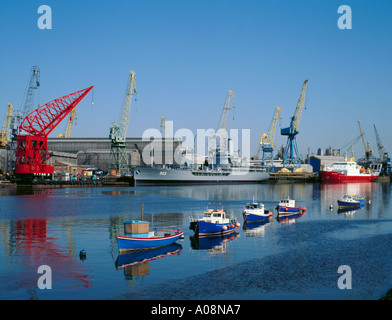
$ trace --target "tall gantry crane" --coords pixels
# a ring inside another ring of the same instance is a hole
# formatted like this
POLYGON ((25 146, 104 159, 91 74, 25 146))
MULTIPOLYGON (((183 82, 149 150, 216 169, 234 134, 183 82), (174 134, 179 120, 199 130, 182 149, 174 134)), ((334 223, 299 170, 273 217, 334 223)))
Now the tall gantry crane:
POLYGON ((70 138, 72 134, 73 125, 77 119, 77 108, 74 108, 72 111, 67 123, 65 132, 58 135, 58 138, 70 138))
POLYGON ((129 165, 129 161, 126 146, 126 139, 130 116, 132 97, 137 94, 136 86, 135 71, 130 71, 127 89, 126 90, 125 98, 122 112, 122 116, 120 122, 113 123, 110 129, 111 149, 109 163, 109 171, 116 171, 117 174, 128 175, 130 170, 129 165))
POLYGON ((9 142, 11 138, 11 125, 12 115, 13 105, 12 103, 8 103, 7 111, 3 126, 3 129, 4 130, 0 131, 0 146, 1 148, 5 148, 9 142))
POLYGON ((296 139, 296 135, 299 133, 298 128, 305 102, 306 92, 308 80, 305 80, 300 95, 294 115, 291 119, 290 127, 285 128, 281 129, 281 135, 287 135, 288 137, 286 147, 284 152, 283 161, 283 167, 292 167, 290 168, 300 167, 301 161, 300 155, 297 144, 296 139))
POLYGON ((260 139, 259 149, 258 150, 257 155, 259 156, 261 149, 262 151, 262 158, 264 162, 271 162, 272 164, 273 156, 273 149, 275 148, 279 153, 280 155, 280 152, 274 144, 275 134, 277 122, 281 119, 281 107, 277 106, 272 119, 269 129, 267 133, 263 133, 260 139))
POLYGON ((14 169, 15 165, 15 161, 16 141, 18 132, 18 128, 21 122, 31 111, 35 109, 35 94, 37 90, 40 86, 40 70, 38 66, 33 66, 31 69, 30 77, 25 98, 24 103, 14 114, 11 121, 11 134, 10 149, 8 159, 8 171, 10 172, 14 169))
POLYGON ((15 171, 17 182, 30 182, 37 176, 49 176, 54 173, 54 167, 50 165, 50 160, 47 141, 47 137, 57 126, 93 88, 93 86, 54 100, 38 108, 27 115, 19 126, 19 132, 17 138, 17 149, 15 155, 16 159, 15 166, 15 171))

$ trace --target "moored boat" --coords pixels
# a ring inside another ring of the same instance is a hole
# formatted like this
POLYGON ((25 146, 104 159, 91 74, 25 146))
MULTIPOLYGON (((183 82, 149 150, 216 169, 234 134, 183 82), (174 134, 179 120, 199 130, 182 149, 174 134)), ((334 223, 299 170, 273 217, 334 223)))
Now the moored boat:
POLYGON ((381 171, 382 165, 380 164, 375 164, 368 168, 367 169, 359 165, 353 158, 349 158, 348 161, 337 162, 319 172, 320 179, 324 182, 370 182, 375 180, 379 175, 381 171))
POLYGON ((294 199, 287 198, 283 198, 280 202, 276 208, 278 214, 277 218, 280 219, 289 219, 298 217, 306 213, 306 208, 304 207, 297 206, 294 199))
POLYGON ((268 210, 266 210, 263 203, 254 201, 251 203, 247 203, 245 206, 244 212, 243 213, 244 221, 248 223, 253 222, 267 221, 272 218, 272 213, 268 210))
POLYGON ((149 230, 149 223, 145 221, 137 220, 125 220, 124 223, 125 235, 116 235, 118 247, 120 252, 126 251, 150 249, 165 246, 172 244, 182 237, 183 237, 183 233, 180 229, 174 228, 167 228, 158 230, 156 229, 152 231, 149 230))
POLYGON ((203 217, 194 219, 195 218, 190 218, 190 224, 189 229, 193 230, 199 237, 217 235, 222 235, 230 233, 234 231, 239 228, 240 224, 234 217, 229 218, 226 216, 226 212, 222 209, 214 209, 216 210, 206 208, 208 209, 204 212, 203 217))
POLYGON ((345 207, 355 208, 359 208, 364 201, 362 202, 355 197, 350 195, 346 195, 341 199, 337 200, 338 204, 340 208, 345 207))

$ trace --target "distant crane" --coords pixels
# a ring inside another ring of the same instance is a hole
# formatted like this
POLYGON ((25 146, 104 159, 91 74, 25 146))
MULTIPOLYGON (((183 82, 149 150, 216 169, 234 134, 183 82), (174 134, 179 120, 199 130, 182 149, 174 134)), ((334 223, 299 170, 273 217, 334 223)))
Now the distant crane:
POLYGON ((110 129, 111 149, 109 163, 109 171, 115 171, 116 173, 125 175, 129 174, 129 161, 126 148, 126 139, 130 116, 132 97, 137 94, 136 85, 136 79, 134 71, 130 71, 129 77, 128 84, 126 91, 124 103, 122 111, 122 116, 120 122, 116 122, 111 125, 113 125, 110 129))
POLYGON ((170 137, 170 133, 168 127, 167 129, 166 123, 165 116, 162 115, 160 119, 161 119, 161 124, 160 126, 163 130, 163 134, 165 138, 166 138, 170 137))
POLYGON ((66 129, 64 133, 61 133, 56 137, 61 138, 70 138, 72 134, 73 125, 77 119, 77 108, 74 108, 72 111, 67 123, 66 129))
POLYGON ((387 175, 391 175, 392 171, 391 164, 391 160, 389 156, 387 151, 385 149, 383 144, 382 143, 375 125, 374 124, 374 128, 376 139, 377 145, 380 158, 380 161, 382 164, 381 174, 387 175))
POLYGON ((262 158, 264 162, 271 162, 272 164, 273 156, 273 149, 275 148, 279 153, 280 155, 280 152, 274 144, 275 133, 276 129, 277 121, 281 119, 281 107, 277 106, 272 119, 269 129, 267 133, 263 133, 260 139, 260 143, 257 155, 259 155, 261 150, 262 150, 262 158))
POLYGON ((40 70, 38 66, 33 66, 31 69, 30 77, 25 97, 25 101, 23 106, 18 110, 14 114, 11 121, 11 134, 10 149, 8 159, 8 171, 10 172, 15 168, 15 164, 16 139, 18 132, 18 128, 23 119, 36 108, 35 103, 35 93, 40 86, 40 70))
POLYGON ((305 102, 306 92, 308 80, 305 80, 300 95, 294 115, 291 119, 290 127, 285 128, 281 129, 281 135, 287 135, 288 137, 286 146, 283 157, 283 167, 290 167, 294 168, 296 167, 300 167, 301 161, 300 155, 298 149, 296 139, 296 135, 299 133, 298 128, 305 102))
POLYGON ((214 136, 209 138, 209 154, 216 154, 217 150, 217 139, 219 136, 219 152, 224 153, 227 149, 227 139, 223 136, 227 135, 226 128, 227 119, 229 110, 235 109, 234 95, 234 91, 231 89, 229 89, 226 98, 224 106, 222 110, 221 116, 214 136))
POLYGON ((358 160, 358 162, 360 162, 364 164, 366 166, 370 165, 370 161, 371 162, 376 159, 375 158, 373 155, 373 151, 370 148, 369 142, 367 141, 366 140, 360 124, 359 120, 357 120, 360 132, 360 135, 362 139, 365 151, 365 156, 358 160))
POLYGON ((9 142, 11 138, 11 125, 12 115, 13 105, 12 103, 8 103, 7 111, 3 126, 3 130, 1 131, 0 132, 0 146, 1 148, 5 148, 9 142))

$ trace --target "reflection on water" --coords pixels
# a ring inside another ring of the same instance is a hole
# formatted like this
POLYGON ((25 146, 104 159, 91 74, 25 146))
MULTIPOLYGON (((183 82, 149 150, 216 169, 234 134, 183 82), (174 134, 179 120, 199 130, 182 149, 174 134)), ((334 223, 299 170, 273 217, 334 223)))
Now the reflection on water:
POLYGON ((392 200, 390 183, 350 183, 346 184, 284 183, 276 184, 180 186, 166 187, 125 187, 117 188, 101 187, 40 189, 0 189, 1 212, 0 219, 0 299, 115 299, 123 295, 131 299, 173 297, 203 299, 206 294, 210 297, 221 297, 219 292, 225 292, 224 297, 247 299, 250 285, 254 299, 273 298, 278 292, 288 292, 296 298, 312 298, 309 292, 332 290, 328 297, 341 297, 348 293, 336 292, 329 284, 336 280, 336 263, 347 264, 361 271, 355 290, 350 291, 350 298, 369 297, 364 292, 377 296, 392 283, 384 266, 389 266, 391 261, 385 253, 392 238, 392 200), (254 197, 264 203, 266 209, 273 211, 280 199, 289 196, 294 198, 297 204, 307 208, 307 214, 297 219, 278 223, 275 219, 263 224, 252 225, 247 223, 235 233, 222 237, 197 238, 189 228, 189 218, 204 211, 209 202, 222 203, 226 212, 241 221, 244 205, 254 197), (115 236, 123 232, 123 221, 140 219, 144 205, 143 219, 150 222, 151 227, 180 226, 189 240, 163 249, 168 252, 149 251, 117 256, 114 269, 112 252, 115 236), (344 212, 338 211, 337 200, 347 193, 365 196, 366 204, 359 210, 344 212), (53 269, 53 291, 42 291, 37 288, 37 267, 46 264, 53 269), (211 273, 216 273, 224 279, 230 274, 242 280, 234 286, 210 288, 211 273), (312 281, 300 279, 305 273, 294 271, 287 276, 287 264, 303 266, 312 281), (197 290, 180 290, 181 284, 200 279, 197 290), (372 279, 376 285, 370 285, 367 275, 376 269, 382 271, 372 279), (87 258, 83 261, 78 257, 81 249, 86 249, 87 258), (265 267, 269 263, 274 266, 273 277, 265 267), (264 279, 259 277, 260 270, 265 270, 264 279), (121 269, 126 277, 118 274, 121 269), (243 272, 251 268, 253 273, 243 272))
POLYGON ((239 237, 239 232, 232 232, 232 233, 221 236, 199 237, 196 235, 190 237, 191 248, 195 250, 204 250, 210 253, 227 253, 227 243, 239 237))
POLYGON ((152 249, 126 253, 119 254, 116 260, 115 265, 116 270, 124 269, 124 275, 132 280, 135 276, 136 277, 149 275, 149 262, 169 256, 174 255, 178 255, 182 250, 182 245, 175 243, 168 246, 152 249))

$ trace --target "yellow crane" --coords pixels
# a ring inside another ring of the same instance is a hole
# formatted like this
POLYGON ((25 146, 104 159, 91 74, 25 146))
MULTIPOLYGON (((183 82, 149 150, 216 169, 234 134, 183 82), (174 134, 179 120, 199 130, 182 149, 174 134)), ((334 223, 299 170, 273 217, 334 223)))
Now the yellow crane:
POLYGON ((13 105, 12 103, 8 103, 7 111, 3 126, 3 129, 4 130, 0 131, 0 147, 3 148, 7 145, 11 138, 11 125, 12 117, 13 105))
POLYGON ((170 137, 169 129, 167 128, 166 124, 165 117, 162 115, 160 119, 161 119, 161 123, 160 127, 163 128, 163 133, 165 138, 170 137))
POLYGON ((77 120, 77 113, 76 108, 74 108, 71 113, 70 117, 69 117, 65 132, 58 135, 58 138, 70 138, 71 136, 74 122, 77 120))
POLYGON ((274 113, 268 132, 261 135, 260 142, 259 151, 258 149, 257 155, 260 155, 260 150, 264 151, 262 156, 263 160, 271 160, 272 162, 273 154, 273 148, 274 148, 280 153, 279 149, 274 145, 274 141, 277 122, 281 119, 281 107, 277 106, 274 113))
POLYGON ((124 175, 129 175, 129 162, 126 145, 126 139, 129 123, 130 118, 131 104, 133 96, 137 94, 136 85, 136 75, 134 71, 130 71, 128 81, 128 85, 126 91, 122 113, 120 122, 114 122, 111 127, 109 136, 111 140, 111 149, 109 161, 109 171, 124 175))
POLYGON ((372 157, 373 152, 374 151, 370 150, 370 146, 368 141, 366 141, 365 137, 360 124, 359 120, 357 120, 359 126, 360 134, 362 138, 363 143, 365 151, 365 159, 363 160, 369 161, 372 157))
POLYGON ((217 131, 221 129, 225 129, 226 127, 226 125, 228 113, 229 110, 234 109, 235 109, 234 96, 234 91, 231 89, 229 89, 227 95, 224 107, 222 111, 222 112, 218 126, 217 131), (232 108, 230 106, 230 102, 232 102, 232 108))

